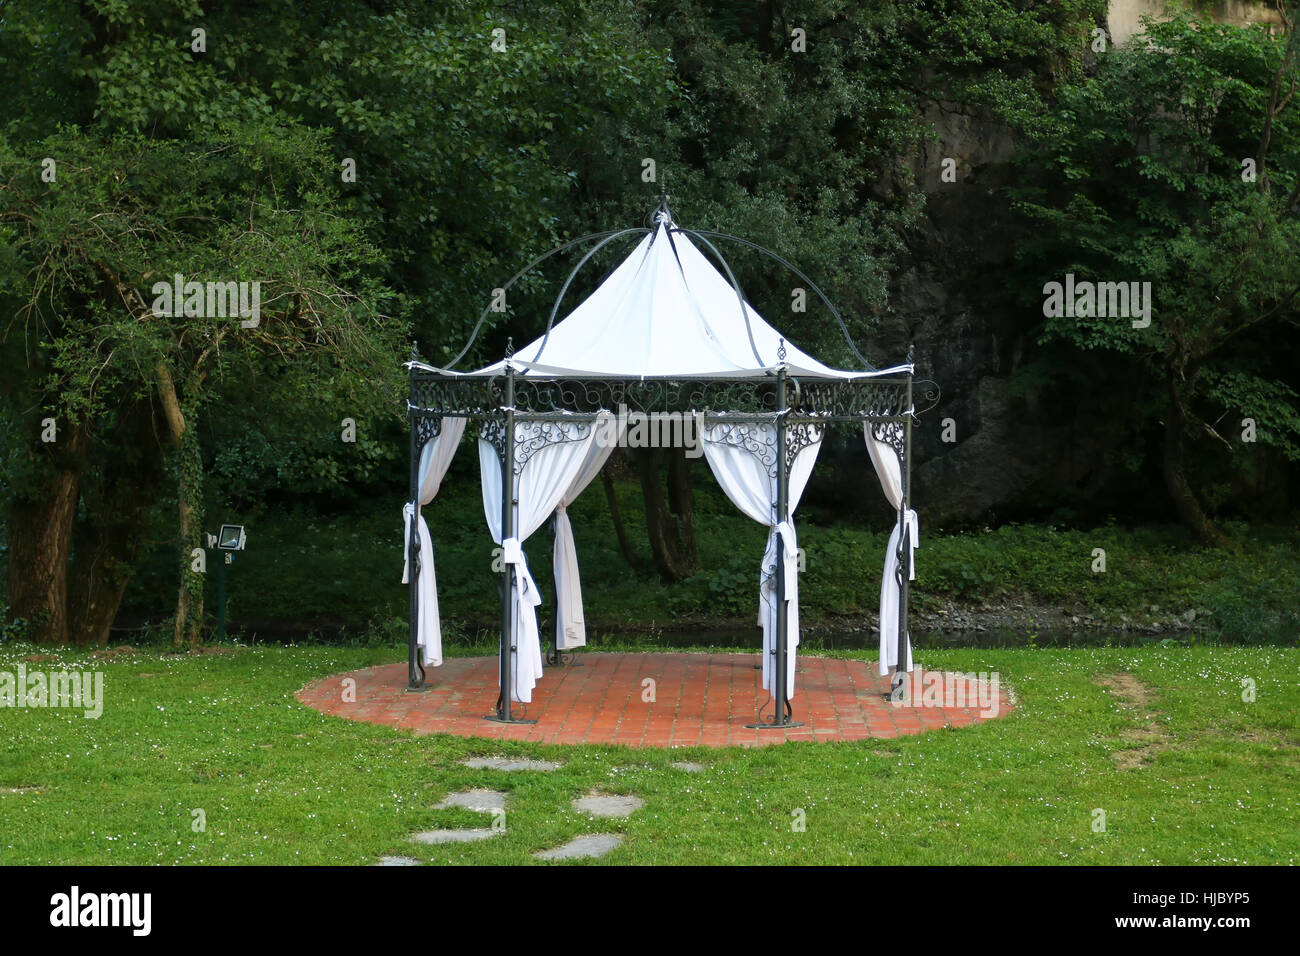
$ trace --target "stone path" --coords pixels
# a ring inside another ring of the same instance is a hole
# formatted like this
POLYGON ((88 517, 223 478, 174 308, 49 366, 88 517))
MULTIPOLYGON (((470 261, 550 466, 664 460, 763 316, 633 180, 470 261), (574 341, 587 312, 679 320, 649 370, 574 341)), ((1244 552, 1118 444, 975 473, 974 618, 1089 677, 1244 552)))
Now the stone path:
MULTIPOLYGON (((532 856, 541 860, 570 860, 599 858, 619 846, 624 838, 617 834, 584 834, 561 846, 535 852, 532 856)), ((591 791, 586 795, 572 799, 572 808, 595 817, 625 819, 646 805, 644 800, 634 795, 622 795, 591 791)), ((433 809, 461 809, 494 814, 505 811, 507 793, 486 788, 476 788, 450 794, 437 804, 433 809)), ((411 834, 412 842, 428 845, 474 842, 491 838, 506 832, 503 828, 492 828, 431 830, 411 834)), ((377 866, 407 866, 420 865, 419 861, 409 857, 384 856, 377 866)), ((506 772, 520 769, 502 758, 483 758, 497 762, 482 764, 506 772)))
POLYGON ((470 758, 462 762, 463 766, 473 769, 495 769, 509 772, 518 771, 552 771, 560 768, 562 764, 552 761, 538 760, 521 758, 515 759, 494 756, 470 758))
POLYGON ((505 807, 506 794, 502 792, 488 789, 473 789, 448 795, 444 800, 434 806, 434 809, 441 809, 458 808, 481 812, 503 811, 505 807))
POLYGON ((574 809, 597 817, 608 818, 625 818, 644 806, 644 801, 635 796, 593 793, 573 800, 572 805, 574 809))
POLYGON ((504 829, 482 828, 478 829, 450 829, 425 831, 416 833, 411 836, 411 840, 418 843, 434 845, 452 843, 476 842, 482 840, 488 839, 504 834, 504 829))
POLYGON ((619 846, 623 837, 613 834, 593 834, 578 837, 563 846, 539 852, 533 854, 535 858, 545 860, 588 859, 601 857, 619 846))

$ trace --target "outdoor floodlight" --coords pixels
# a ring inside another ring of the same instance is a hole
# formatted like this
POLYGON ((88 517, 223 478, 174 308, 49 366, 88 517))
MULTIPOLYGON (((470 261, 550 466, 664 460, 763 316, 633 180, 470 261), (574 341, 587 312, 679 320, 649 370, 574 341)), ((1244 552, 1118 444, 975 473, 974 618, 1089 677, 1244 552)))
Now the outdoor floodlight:
POLYGON ((244 550, 246 542, 246 535, 244 526, 223 524, 218 535, 217 547, 222 550, 232 551, 239 550, 244 550))

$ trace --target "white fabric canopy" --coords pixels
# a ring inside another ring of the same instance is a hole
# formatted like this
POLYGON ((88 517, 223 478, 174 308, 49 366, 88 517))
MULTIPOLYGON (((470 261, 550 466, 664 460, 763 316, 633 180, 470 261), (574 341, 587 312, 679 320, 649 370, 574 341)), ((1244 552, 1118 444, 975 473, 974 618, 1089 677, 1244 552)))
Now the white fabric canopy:
MULTIPOLYGON (((909 508, 895 524, 888 543, 881 583, 879 618, 879 675, 884 676, 895 670, 898 660, 897 646, 901 589, 898 579, 898 551, 905 520, 909 536, 909 580, 915 578, 914 550, 917 546, 919 527, 916 511, 909 508)), ((886 497, 897 514, 903 503, 901 467, 897 453, 892 446, 873 437, 870 424, 863 426, 866 446, 886 497)), ((905 636, 905 672, 913 671, 910 633, 905 636)))
MULTIPOLYGON (((492 538, 502 549, 502 561, 511 567, 509 599, 512 603, 511 700, 530 703, 533 689, 544 670, 535 608, 542 602, 540 592, 529 571, 521 545, 559 505, 585 465, 596 437, 596 429, 576 423, 562 423, 553 426, 571 438, 586 431, 585 437, 549 444, 532 454, 515 480, 514 533, 508 540, 502 538, 503 477, 497 450, 491 443, 479 438, 479 453, 485 516, 492 538)), ((520 443, 526 436, 527 423, 516 423, 515 440, 520 443)))
MULTIPOLYGON (((424 662, 431 667, 443 664, 439 608, 437 596, 433 547, 427 523, 410 501, 404 505, 404 559, 402 583, 409 584, 409 563, 412 526, 416 525, 419 542, 419 566, 417 583, 417 644, 424 649, 424 662)), ((418 499, 420 507, 429 503, 437 496, 443 478, 455 454, 466 425, 466 419, 459 417, 444 417, 441 422, 440 433, 425 443, 421 453, 418 472, 418 499)))
POLYGON ((701 431, 704 452, 710 468, 729 499, 745 514, 770 529, 760 571, 760 601, 758 619, 763 631, 762 686, 770 693, 774 693, 775 673, 774 661, 779 611, 776 591, 777 533, 781 535, 782 553, 779 560, 784 568, 787 630, 786 693, 788 701, 794 698, 796 653, 799 640, 798 604, 797 545, 793 516, 807 483, 821 445, 822 432, 818 431, 816 441, 800 450, 790 466, 787 489, 789 521, 779 522, 776 510, 777 479, 765 461, 745 445, 752 444, 775 455, 777 446, 776 425, 754 423, 746 424, 720 422, 710 417, 701 431), (727 441, 742 434, 749 436, 745 442, 727 441))
POLYGON ((557 602, 556 646, 560 651, 586 645, 585 621, 575 541, 567 509, 596 476, 614 449, 620 436, 617 417, 608 411, 602 411, 593 427, 597 440, 593 441, 579 471, 555 508, 555 538, 553 550, 553 565, 557 602))
MULTIPOLYGON (((782 335, 746 303, 743 309, 734 287, 677 227, 662 221, 589 297, 541 337, 517 351, 512 361, 518 371, 541 376, 629 376, 724 377, 777 369, 782 335)), ((911 365, 869 372, 849 372, 830 368, 786 341, 786 368, 790 374, 828 378, 861 378, 906 373, 911 365)), ((504 360, 470 375, 504 371, 504 360)))

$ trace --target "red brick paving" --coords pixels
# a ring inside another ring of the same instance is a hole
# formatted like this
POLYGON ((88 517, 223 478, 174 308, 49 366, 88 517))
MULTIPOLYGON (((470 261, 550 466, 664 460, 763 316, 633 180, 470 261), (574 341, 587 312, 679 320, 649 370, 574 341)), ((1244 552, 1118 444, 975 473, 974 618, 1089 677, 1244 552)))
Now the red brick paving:
MULTIPOLYGON (((756 746, 791 740, 840 741, 904 736, 935 728, 968 726, 986 720, 972 694, 962 707, 957 699, 922 700, 920 705, 895 706, 885 699, 890 679, 876 675, 876 662, 806 656, 799 658, 793 713, 805 726, 784 731, 749 729, 761 706, 770 718, 771 704, 761 687, 755 654, 633 653, 582 653, 583 667, 548 668, 529 705, 513 704, 514 715, 538 719, 534 725, 506 725, 482 719, 493 710, 498 691, 498 657, 455 658, 427 671, 428 691, 408 694, 406 662, 333 675, 307 685, 295 695, 300 701, 327 714, 412 730, 416 734, 448 733, 460 736, 572 744, 619 744, 631 746, 756 746), (643 679, 655 680, 656 702, 642 702, 643 679), (343 679, 355 679, 355 702, 343 701, 343 679)), ((1012 711, 1005 688, 1001 688, 998 717, 1012 711)))

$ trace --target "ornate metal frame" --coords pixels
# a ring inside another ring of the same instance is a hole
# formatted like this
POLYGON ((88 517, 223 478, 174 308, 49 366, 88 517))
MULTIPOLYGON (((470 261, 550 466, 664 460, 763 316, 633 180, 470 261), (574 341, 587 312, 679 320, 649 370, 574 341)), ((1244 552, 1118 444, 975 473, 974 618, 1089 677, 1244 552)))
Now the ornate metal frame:
MULTIPOLYGON (((777 480, 776 523, 788 521, 788 476, 796 454, 824 435, 826 426, 839 422, 870 423, 873 436, 892 447, 900 459, 903 497, 897 519, 901 528, 898 556, 900 601, 895 689, 900 693, 905 659, 910 551, 906 512, 910 508, 911 428, 918 412, 914 405, 913 351, 909 348, 907 374, 851 379, 800 377, 787 374, 785 342, 779 342, 776 368, 772 373, 732 378, 554 377, 512 363, 508 346, 504 370, 494 374, 455 374, 420 364, 413 349, 407 410, 410 422, 410 499, 418 517, 418 467, 423 444, 440 432, 441 418, 448 416, 483 422, 480 433, 496 449, 503 476, 502 539, 512 538, 517 479, 531 457, 552 443, 584 439, 601 411, 700 414, 708 424, 725 424, 725 437, 755 454, 777 480), (775 425, 774 438, 757 438, 755 424, 775 425)), ((665 195, 652 220, 668 226, 669 243, 674 233, 694 237, 716 256, 735 292, 758 366, 765 364, 756 349, 742 291, 731 267, 708 237, 736 241, 772 257, 798 275, 826 304, 855 356, 867 366, 839 312, 815 283, 779 255, 741 238, 721 233, 686 230, 674 225, 665 195)), ((572 240, 533 260, 505 284, 506 290, 546 258, 585 242, 597 241, 568 276, 551 311, 545 336, 531 362, 540 361, 561 303, 577 272, 600 248, 621 237, 652 231, 647 227, 602 232, 572 240)), ((509 566, 502 573, 501 683, 496 712, 489 719, 519 723, 510 710, 512 616, 509 566)), ((787 616, 779 614, 775 653, 774 713, 771 721, 750 726, 778 728, 798 726, 789 704, 786 683, 787 616)), ((417 650, 418 588, 410 587, 409 681, 412 691, 424 688, 424 673, 417 650)), ((483 310, 467 344, 449 364, 452 368, 468 354, 490 312, 491 304, 483 310)), ((786 590, 783 561, 774 572, 778 602, 784 603, 786 590)), ((412 534, 408 561, 419 574, 418 536, 412 534)), ((938 403, 938 386, 928 381, 925 390, 926 410, 938 403)))
MULTIPOLYGON (((901 675, 906 665, 908 582, 911 576, 909 534, 904 515, 910 507, 910 449, 912 425, 918 412, 913 403, 915 380, 911 371, 895 376, 854 379, 802 378, 788 374, 782 365, 774 374, 718 379, 672 378, 554 378, 518 370, 508 361, 504 372, 487 376, 455 375, 420 364, 414 357, 410 365, 408 413, 411 424, 411 499, 418 513, 418 460, 425 441, 440 433, 441 419, 447 415, 482 422, 480 436, 492 444, 503 467, 503 538, 513 534, 513 503, 518 476, 535 453, 554 443, 584 439, 602 411, 699 414, 707 425, 726 425, 723 440, 742 445, 762 461, 777 480, 778 499, 775 503, 778 521, 788 520, 788 475, 796 454, 825 435, 826 427, 836 422, 870 423, 872 436, 890 446, 899 455, 904 497, 897 517, 903 529, 898 546, 900 601, 895 692, 901 692, 901 675), (758 425, 776 426, 775 434, 760 437, 758 425), (786 455, 775 454, 782 444, 786 455)), ((771 721, 753 726, 780 728, 796 727, 786 688, 786 617, 779 614, 772 696, 776 707, 771 721)), ((502 582, 501 690, 493 719, 514 723, 509 692, 512 665, 510 587, 506 568, 502 582)), ((425 681, 417 647, 418 589, 411 587, 410 689, 422 689, 425 681)), ((938 385, 923 381, 926 410, 938 402, 938 385)), ((782 562, 774 569, 778 602, 786 600, 782 562)), ((418 547, 412 547, 409 560, 419 573, 418 547)))
MULTIPOLYGON (((553 445, 584 440, 590 433, 594 420, 547 420, 525 419, 517 415, 514 441, 511 455, 514 475, 518 476, 531 458, 544 448, 553 445)), ((505 460, 506 436, 504 419, 494 418, 486 421, 480 432, 480 437, 492 444, 501 460, 505 460)))

